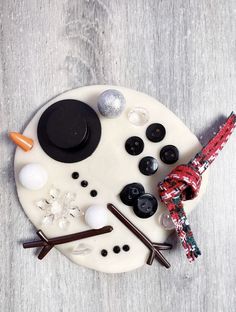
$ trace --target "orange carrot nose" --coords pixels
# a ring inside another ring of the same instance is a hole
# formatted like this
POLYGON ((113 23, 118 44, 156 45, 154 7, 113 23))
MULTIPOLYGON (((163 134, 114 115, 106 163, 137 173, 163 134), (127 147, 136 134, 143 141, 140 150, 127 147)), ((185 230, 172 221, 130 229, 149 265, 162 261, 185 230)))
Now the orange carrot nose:
POLYGON ((18 146, 24 150, 26 152, 32 149, 34 143, 33 140, 27 137, 22 135, 22 134, 15 132, 10 132, 9 135, 10 139, 18 146))

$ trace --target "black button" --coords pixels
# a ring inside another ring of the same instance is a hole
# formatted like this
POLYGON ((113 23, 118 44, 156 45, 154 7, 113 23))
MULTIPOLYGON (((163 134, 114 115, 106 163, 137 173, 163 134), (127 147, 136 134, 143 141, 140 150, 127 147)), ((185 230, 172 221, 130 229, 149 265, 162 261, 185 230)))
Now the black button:
POLYGON ((120 247, 118 246, 114 246, 113 251, 114 253, 118 254, 120 251, 120 247))
POLYGON ((106 257, 108 253, 107 250, 103 249, 102 251, 101 249, 101 255, 104 257, 106 257))
POLYGON ((91 190, 90 194, 92 197, 96 197, 97 195, 97 191, 95 190, 91 190))
POLYGON ((128 252, 130 249, 129 245, 125 245, 121 248, 126 252, 128 252))
POLYGON ((148 218, 152 216, 156 211, 157 209, 158 203, 156 199, 153 195, 146 193, 136 199, 133 209, 135 214, 139 217, 142 218, 148 218))
POLYGON ((146 135, 149 140, 153 142, 159 142, 163 140, 166 134, 166 132, 165 128, 162 124, 156 123, 152 123, 154 124, 149 125, 147 129, 146 130, 146 135))
POLYGON ((148 156, 143 158, 142 158, 140 162, 139 163, 139 169, 141 173, 148 176, 151 175, 155 174, 158 168, 158 164, 156 159, 150 156, 148 156))
POLYGON ((163 162, 167 164, 173 164, 178 161, 179 157, 179 152, 177 148, 175 146, 171 145, 167 145, 163 147, 160 152, 160 157, 163 162))
POLYGON ((72 175, 73 180, 74 179, 78 179, 79 177, 79 173, 77 172, 73 172, 72 175))
POLYGON ((125 186, 120 193, 120 198, 121 200, 125 205, 132 206, 136 198, 137 198, 145 192, 144 188, 141 184, 137 183, 132 183, 125 186))
POLYGON ((81 183, 82 188, 83 187, 87 187, 88 186, 88 182, 85 180, 84 179, 81 183))
POLYGON ((127 152, 131 155, 138 155, 142 152, 144 148, 144 144, 143 140, 139 137, 135 136, 128 138, 125 144, 125 148, 127 152))

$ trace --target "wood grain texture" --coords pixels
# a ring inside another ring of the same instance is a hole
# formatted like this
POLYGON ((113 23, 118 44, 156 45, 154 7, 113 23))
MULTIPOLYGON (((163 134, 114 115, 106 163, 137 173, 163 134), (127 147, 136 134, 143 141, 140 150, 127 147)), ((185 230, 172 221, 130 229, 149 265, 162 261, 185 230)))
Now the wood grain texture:
POLYGON ((176 113, 203 142, 222 117, 235 109, 236 89, 236 0, 128 0, 49 0, 0 0, 0 147, 0 224, 1 228, 0 239, 1 252, 0 273, 0 311, 5 312, 60 312, 149 311, 234 312, 236 308, 236 225, 235 193, 236 187, 236 153, 235 134, 212 168, 209 187, 204 198, 190 217, 195 236, 204 254, 192 266, 187 262, 182 250, 174 239, 176 248, 166 256, 172 264, 172 270, 165 270, 156 263, 133 272, 119 275, 107 275, 73 265, 55 250, 42 262, 37 261, 33 251, 23 250, 20 242, 35 237, 34 229, 21 209, 16 196, 12 169, 14 146, 7 139, 7 130, 21 131, 39 106, 63 91, 88 84, 116 84, 133 88, 147 93, 155 97, 176 113))

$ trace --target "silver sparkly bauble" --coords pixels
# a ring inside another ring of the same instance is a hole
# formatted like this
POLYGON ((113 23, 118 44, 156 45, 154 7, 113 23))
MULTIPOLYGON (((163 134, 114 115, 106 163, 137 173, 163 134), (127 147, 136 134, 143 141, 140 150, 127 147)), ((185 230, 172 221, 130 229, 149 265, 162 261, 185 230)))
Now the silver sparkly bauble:
POLYGON ((98 109, 101 114, 105 117, 112 118, 118 117, 122 112, 124 110, 126 101, 122 93, 116 90, 110 89, 108 89, 101 94, 98 99, 98 109))

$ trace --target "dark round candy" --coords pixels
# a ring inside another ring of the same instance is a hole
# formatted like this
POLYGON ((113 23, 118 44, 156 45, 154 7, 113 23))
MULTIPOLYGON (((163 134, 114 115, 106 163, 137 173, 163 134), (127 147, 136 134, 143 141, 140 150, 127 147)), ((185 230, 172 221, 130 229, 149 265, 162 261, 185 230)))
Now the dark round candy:
POLYGON ((142 174, 149 176, 155 174, 158 168, 158 163, 156 159, 150 156, 148 156, 143 158, 142 158, 139 163, 139 169, 142 174))
POLYGON ((93 197, 96 197, 97 195, 97 191, 95 190, 91 190, 90 194, 92 198, 93 197))
POLYGON ((175 146, 171 145, 167 145, 163 147, 160 152, 160 157, 162 161, 166 164, 173 164, 178 161, 179 157, 179 152, 177 148, 175 146))
POLYGON ((137 198, 134 204, 133 208, 135 215, 141 218, 148 218, 152 216, 156 211, 158 206, 158 203, 155 197, 152 195, 148 193, 145 193, 137 198))
POLYGON ((113 251, 114 253, 118 254, 120 251, 120 247, 118 246, 114 246, 113 251))
POLYGON ((123 203, 128 206, 132 206, 134 203, 135 199, 136 199, 145 192, 144 188, 141 184, 137 183, 132 183, 125 186, 120 193, 120 198, 123 203))
POLYGON ((83 187, 87 187, 88 186, 88 182, 86 180, 82 180, 84 181, 81 181, 81 186, 83 187))
POLYGON ((129 245, 125 244, 126 245, 123 245, 122 249, 126 252, 128 252, 130 249, 129 245))
POLYGON ((77 172, 73 172, 72 175, 73 180, 74 179, 78 179, 79 177, 79 173, 77 172))
POLYGON ((106 249, 102 249, 101 251, 101 255, 104 257, 105 257, 109 254, 108 253, 106 249))
POLYGON ((149 140, 153 142, 159 142, 163 140, 166 134, 166 132, 165 128, 162 124, 156 123, 152 123, 154 124, 149 125, 147 129, 146 130, 146 135, 149 140))
POLYGON ((144 147, 144 143, 142 139, 141 138, 136 136, 132 136, 126 140, 125 147, 126 151, 131 155, 136 156, 134 155, 138 155, 143 152, 144 147))

